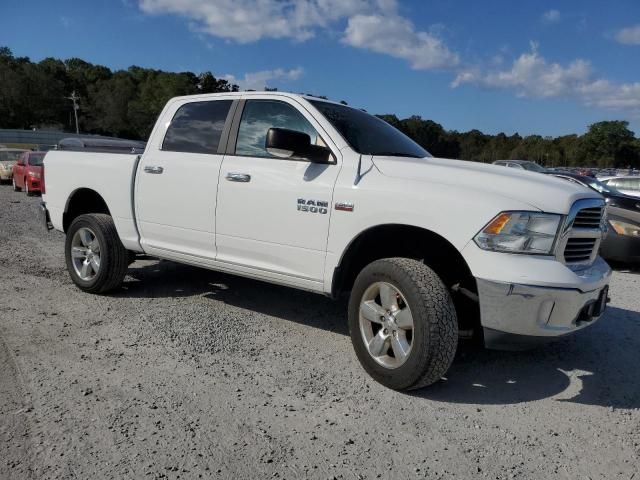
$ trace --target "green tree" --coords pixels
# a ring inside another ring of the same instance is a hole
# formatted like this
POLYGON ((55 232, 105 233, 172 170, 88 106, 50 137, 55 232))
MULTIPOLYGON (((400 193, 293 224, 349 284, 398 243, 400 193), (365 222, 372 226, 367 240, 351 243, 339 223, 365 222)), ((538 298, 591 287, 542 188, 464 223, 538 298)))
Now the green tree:
MULTIPOLYGON (((112 71, 107 67, 90 63, 78 58, 63 60, 48 58, 34 64, 28 57, 16 57, 8 47, 0 47, 0 128, 32 128, 53 127, 74 131, 72 102, 66 98, 74 91, 80 96, 79 122, 81 131, 137 139, 146 139, 166 101, 175 96, 193 94, 238 91, 238 86, 215 77, 209 70, 198 74, 190 72, 169 72, 132 66, 126 70, 112 71)), ((528 159, 550 166, 640 166, 640 142, 624 121, 610 121, 593 124, 584 136, 568 135, 555 138, 532 135, 523 138, 519 135, 489 135, 475 129, 467 132, 449 131, 435 121, 416 116, 401 119, 392 113, 378 116, 403 132, 436 156, 486 162, 502 159, 528 159)))
POLYGON ((588 131, 582 138, 582 142, 586 151, 587 161, 594 165, 602 167, 613 166, 625 166, 637 162, 638 158, 634 132, 628 129, 628 121, 604 121, 590 125, 588 131))

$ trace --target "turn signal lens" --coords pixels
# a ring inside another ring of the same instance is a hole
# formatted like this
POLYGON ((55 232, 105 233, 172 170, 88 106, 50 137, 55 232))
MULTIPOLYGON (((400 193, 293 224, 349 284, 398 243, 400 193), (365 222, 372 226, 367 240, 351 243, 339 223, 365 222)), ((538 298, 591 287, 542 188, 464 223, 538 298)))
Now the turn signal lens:
POLYGON ((497 235, 501 233, 503 229, 509 221, 511 219, 511 215, 507 213, 501 213, 493 220, 486 226, 482 233, 493 235, 497 235))

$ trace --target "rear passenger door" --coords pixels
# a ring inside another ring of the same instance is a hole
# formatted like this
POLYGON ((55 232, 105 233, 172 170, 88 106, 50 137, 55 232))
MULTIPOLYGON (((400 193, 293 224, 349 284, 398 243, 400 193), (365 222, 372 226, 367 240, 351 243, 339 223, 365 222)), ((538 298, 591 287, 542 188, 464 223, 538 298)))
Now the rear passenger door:
POLYGON ((213 260, 216 254, 215 241, 215 216, 218 180, 226 140, 225 124, 232 115, 235 105, 233 97, 211 100, 179 101, 167 107, 152 136, 152 144, 148 145, 137 172, 135 201, 138 225, 145 251, 163 257, 192 257, 199 261, 204 259, 213 260))

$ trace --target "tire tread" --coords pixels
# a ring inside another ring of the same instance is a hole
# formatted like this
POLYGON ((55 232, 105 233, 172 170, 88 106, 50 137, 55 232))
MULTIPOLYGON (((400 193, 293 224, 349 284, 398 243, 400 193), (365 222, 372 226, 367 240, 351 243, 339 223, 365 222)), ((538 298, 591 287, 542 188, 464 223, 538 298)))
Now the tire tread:
MULTIPOLYGON (((361 274, 367 270, 372 271, 378 270, 388 272, 395 278, 409 277, 415 291, 412 297, 420 300, 410 305, 414 318, 427 319, 428 335, 423 336, 424 345, 413 344, 413 348, 417 348, 428 354, 426 360, 417 376, 409 383, 397 388, 401 390, 413 390, 425 387, 439 381, 451 365, 456 353, 458 341, 458 326, 455 305, 446 287, 438 275, 428 266, 420 261, 408 258, 394 257, 375 261, 366 267, 361 274)), ((372 372, 363 364, 370 373, 372 372)))

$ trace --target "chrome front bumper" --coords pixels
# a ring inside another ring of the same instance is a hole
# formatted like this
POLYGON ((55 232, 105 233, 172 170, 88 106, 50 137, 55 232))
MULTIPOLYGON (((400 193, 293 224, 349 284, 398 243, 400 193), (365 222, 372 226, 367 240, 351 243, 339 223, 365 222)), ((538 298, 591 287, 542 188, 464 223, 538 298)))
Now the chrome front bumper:
POLYGON ((499 282, 477 279, 481 318, 485 336, 485 345, 489 348, 519 348, 549 340, 574 332, 592 324, 600 317, 608 300, 608 288, 611 272, 610 268, 600 257, 593 266, 575 274, 580 277, 580 289, 560 288, 499 282))

